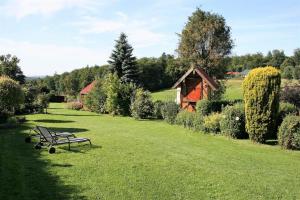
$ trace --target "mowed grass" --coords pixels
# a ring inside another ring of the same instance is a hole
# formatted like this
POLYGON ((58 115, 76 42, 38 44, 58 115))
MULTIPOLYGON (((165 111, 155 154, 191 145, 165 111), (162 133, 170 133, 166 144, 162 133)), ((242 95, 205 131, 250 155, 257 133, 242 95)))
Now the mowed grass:
POLYGON ((152 99, 154 101, 160 100, 161 101, 175 101, 176 97, 176 89, 166 89, 168 90, 164 90, 156 92, 151 93, 152 99))
POLYGON ((18 129, 0 129, 0 199, 46 199, 159 199, 300 199, 300 152, 282 150, 277 146, 260 145, 251 143, 247 140, 233 140, 220 136, 215 136, 198 133, 173 125, 169 125, 162 121, 138 121, 128 117, 114 117, 107 115, 98 115, 90 112, 66 110, 63 104, 52 104, 48 114, 27 115, 28 122, 18 129), (24 143, 24 138, 28 133, 28 128, 37 124, 65 131, 74 131, 78 137, 87 137, 92 139, 93 146, 73 144, 70 152, 65 145, 58 148, 56 154, 49 154, 46 149, 40 150, 33 150, 33 144, 24 143))
POLYGON ((223 98, 228 100, 243 99, 243 91, 242 87, 243 79, 228 79, 230 80, 226 80, 225 85, 226 83, 226 91, 224 95, 223 94, 223 98))

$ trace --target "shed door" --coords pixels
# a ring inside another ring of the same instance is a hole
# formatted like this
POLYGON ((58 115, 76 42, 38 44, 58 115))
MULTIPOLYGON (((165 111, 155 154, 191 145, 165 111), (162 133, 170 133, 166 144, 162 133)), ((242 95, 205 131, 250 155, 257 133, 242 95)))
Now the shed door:
POLYGON ((197 84, 190 84, 187 88, 188 93, 187 98, 187 99, 197 101, 201 99, 202 98, 201 93, 202 95, 202 84, 200 80, 195 83, 197 84))

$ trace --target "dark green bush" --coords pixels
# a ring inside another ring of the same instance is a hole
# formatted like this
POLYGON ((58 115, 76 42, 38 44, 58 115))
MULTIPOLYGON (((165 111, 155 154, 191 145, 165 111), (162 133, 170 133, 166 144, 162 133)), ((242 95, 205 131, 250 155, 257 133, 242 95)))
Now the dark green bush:
POLYGON ((153 115, 153 103, 149 92, 142 90, 144 89, 139 88, 138 90, 137 88, 135 95, 134 100, 131 105, 131 114, 134 118, 139 119, 144 119, 151 118, 153 115))
POLYGON ((179 112, 176 117, 175 122, 176 124, 181 125, 187 128, 191 129, 195 128, 194 127, 193 128, 194 124, 195 113, 194 112, 190 112, 186 110, 183 110, 179 112))
POLYGON ((198 101, 196 105, 196 112, 202 115, 203 116, 209 115, 212 111, 212 106, 211 101, 204 99, 199 101, 198 101))
POLYGON ((204 117, 200 114, 196 112, 194 115, 193 120, 193 129, 196 131, 205 131, 204 124, 204 117))
MULTIPOLYGON (((134 99, 134 96, 136 93, 137 88, 135 84, 131 83, 121 83, 119 92, 119 98, 118 103, 119 101, 120 114, 124 116, 127 116, 131 114, 131 104, 134 99)), ((153 112, 153 111, 154 110, 150 111, 153 112)), ((150 100, 152 103, 151 99, 150 100)))
POLYGON ((181 125, 187 128, 197 131, 204 131, 203 122, 203 117, 201 114, 194 112, 190 112, 186 110, 181 110, 177 115, 175 121, 176 124, 181 125))
POLYGON ((163 105, 161 110, 162 112, 163 119, 169 123, 172 124, 175 122, 175 119, 179 110, 179 106, 174 102, 170 101, 171 102, 165 102, 163 105))
POLYGON ((278 121, 278 125, 279 127, 285 117, 288 115, 296 115, 298 112, 298 110, 296 106, 290 103, 282 102, 281 102, 279 106, 279 114, 278 121))
POLYGON ((295 149, 299 150, 300 148, 300 117, 298 116, 294 116, 290 115, 286 117, 285 117, 279 129, 278 136, 278 142, 281 147, 287 149, 295 149))
POLYGON ((162 112, 162 107, 164 103, 161 101, 159 100, 154 102, 153 117, 157 119, 163 119, 162 112))
POLYGON ((90 93, 87 94, 84 98, 84 107, 93 112, 100 113, 105 113, 105 104, 107 96, 106 95, 105 91, 104 91, 102 82, 99 80, 97 80, 93 88, 90 93))
POLYGON ((209 115, 210 114, 214 112, 220 112, 227 106, 231 106, 237 103, 242 102, 242 100, 207 100, 203 99, 203 100, 198 101, 196 107, 196 111, 202 115, 203 116, 209 115))
POLYGON ((277 123, 279 107, 279 98, 281 78, 279 70, 273 67, 262 67, 254 69, 248 74, 243 83, 245 106, 246 126, 246 130, 251 140, 257 142, 262 143, 276 131, 277 127, 277 123))
POLYGON ((220 122, 220 127, 222 134, 223 134, 232 138, 240 139, 245 138, 248 136, 245 130, 245 119, 244 106, 241 104, 237 104, 233 106, 226 106, 222 113, 222 118, 220 122))
POLYGON ((211 112, 220 112, 227 106, 232 106, 238 103, 242 103, 244 101, 239 99, 238 99, 236 100, 215 100, 211 101, 211 112))
POLYGON ((13 113, 6 110, 2 110, 0 113, 0 124, 5 123, 6 123, 9 117, 13 116, 13 113))

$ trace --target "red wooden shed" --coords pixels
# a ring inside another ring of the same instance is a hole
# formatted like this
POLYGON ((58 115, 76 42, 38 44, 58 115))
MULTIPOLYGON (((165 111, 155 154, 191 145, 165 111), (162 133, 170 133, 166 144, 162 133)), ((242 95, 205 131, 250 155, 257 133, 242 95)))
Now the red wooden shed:
POLYGON ((84 102, 83 101, 84 96, 88 94, 93 88, 96 82, 97 81, 94 81, 88 85, 81 90, 80 93, 80 102, 84 102))
POLYGON ((196 102, 202 99, 209 99, 211 91, 217 90, 218 86, 218 85, 215 80, 208 76, 208 75, 202 68, 196 67, 191 67, 174 85, 172 88, 177 89, 177 96, 176 101, 180 106, 181 108, 186 109, 189 111, 195 111, 196 102))

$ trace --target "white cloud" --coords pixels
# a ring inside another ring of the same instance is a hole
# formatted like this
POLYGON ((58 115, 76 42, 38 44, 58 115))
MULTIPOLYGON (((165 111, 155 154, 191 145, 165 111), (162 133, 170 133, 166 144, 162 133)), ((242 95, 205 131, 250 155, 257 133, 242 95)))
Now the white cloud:
POLYGON ((17 55, 20 60, 21 60, 20 65, 23 71, 27 76, 36 75, 50 75, 56 73, 54 72, 61 73, 72 70, 75 68, 79 68, 83 67, 87 65, 92 65, 99 64, 97 65, 105 64, 107 60, 110 53, 110 49, 91 49, 83 47, 73 46, 66 46, 50 44, 41 44, 15 41, 7 39, 0 39, 0 54, 9 54, 17 55))
POLYGON ((116 13, 119 18, 109 20, 86 16, 82 18, 82 20, 73 24, 78 27, 81 34, 97 34, 109 32, 119 33, 124 31, 129 37, 130 42, 136 47, 144 47, 151 46, 159 44, 166 42, 167 37, 164 34, 154 30, 152 24, 155 24, 155 20, 151 19, 144 20, 136 19, 131 19, 125 14, 121 12, 116 13))
POLYGON ((13 1, 8 1, 8 3, 1 7, 1 10, 8 15, 16 17, 17 19, 21 19, 25 17, 30 15, 34 15, 38 14, 47 16, 62 10, 66 8, 71 8, 78 7, 88 9, 93 7, 93 5, 101 3, 101 1, 91 0, 11 0, 13 1))

